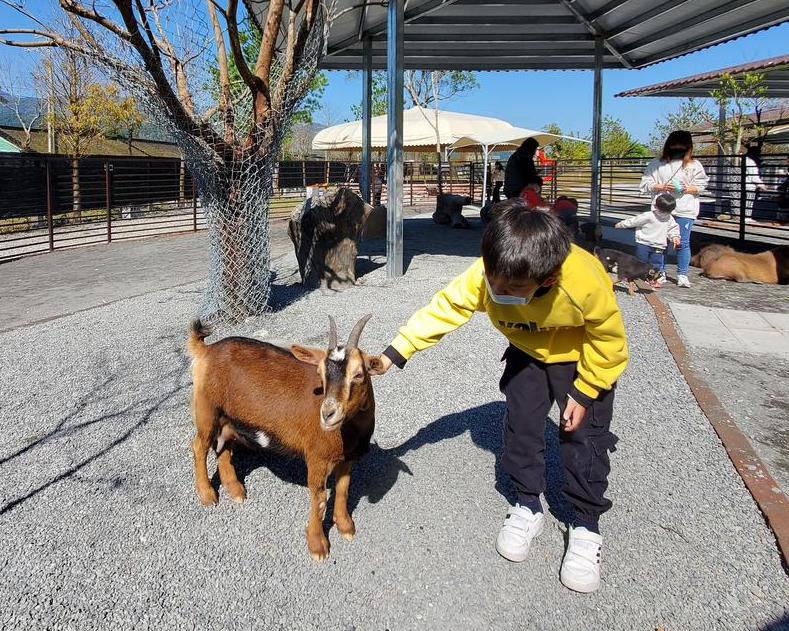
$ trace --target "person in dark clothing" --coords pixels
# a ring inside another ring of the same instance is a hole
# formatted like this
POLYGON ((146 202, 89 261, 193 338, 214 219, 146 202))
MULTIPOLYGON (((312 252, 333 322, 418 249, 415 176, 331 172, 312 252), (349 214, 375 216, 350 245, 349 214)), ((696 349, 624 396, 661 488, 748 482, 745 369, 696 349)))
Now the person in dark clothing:
POLYGON ((528 138, 522 144, 510 157, 507 163, 505 171, 504 193, 507 198, 519 197, 527 183, 535 178, 538 174, 534 162, 534 156, 540 144, 533 138, 528 138))
POLYGON ((493 203, 499 203, 501 200, 500 192, 504 184, 504 167, 500 161, 496 161, 492 173, 492 178, 493 188, 492 195, 493 203))

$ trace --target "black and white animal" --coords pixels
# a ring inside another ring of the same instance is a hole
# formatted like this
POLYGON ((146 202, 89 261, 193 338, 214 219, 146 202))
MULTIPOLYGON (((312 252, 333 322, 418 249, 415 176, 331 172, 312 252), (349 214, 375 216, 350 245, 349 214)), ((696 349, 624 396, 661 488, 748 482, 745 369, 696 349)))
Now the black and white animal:
POLYGON ((626 281, 629 295, 634 295, 635 291, 634 286, 634 280, 640 280, 650 282, 656 280, 661 272, 658 269, 640 260, 634 256, 618 250, 609 248, 595 248, 594 253, 601 262, 606 270, 617 275, 617 282, 626 281))

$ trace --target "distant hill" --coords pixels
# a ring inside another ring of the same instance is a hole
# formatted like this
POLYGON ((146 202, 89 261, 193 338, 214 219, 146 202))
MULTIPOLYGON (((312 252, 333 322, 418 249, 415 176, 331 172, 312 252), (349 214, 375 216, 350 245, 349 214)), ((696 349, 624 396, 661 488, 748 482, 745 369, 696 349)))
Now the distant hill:
MULTIPOLYGON (((19 126, 20 124, 13 110, 6 102, 11 98, 8 93, 0 89, 0 126, 19 126)), ((20 112, 26 124, 37 113, 38 103, 38 99, 34 97, 22 97, 20 104, 20 112)), ((43 117, 38 122, 43 124, 43 117)))
MULTIPOLYGON (((135 139, 174 143, 174 138, 159 126, 146 121, 135 136, 135 139)), ((20 124, 13 109, 6 102, 11 96, 0 88, 0 127, 19 127, 20 124)), ((22 97, 20 104, 20 112, 26 124, 33 118, 38 110, 39 99, 35 97, 22 97)), ((44 115, 35 122, 34 129, 43 129, 45 125, 44 115)))

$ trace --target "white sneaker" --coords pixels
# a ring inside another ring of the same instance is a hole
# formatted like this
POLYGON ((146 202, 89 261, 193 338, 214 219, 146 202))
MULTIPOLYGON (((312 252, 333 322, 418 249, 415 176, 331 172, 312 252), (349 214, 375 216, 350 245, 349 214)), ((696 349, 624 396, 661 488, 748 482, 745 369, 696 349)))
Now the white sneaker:
POLYGON ((570 527, 568 546, 561 566, 560 579, 565 586, 572 590, 583 593, 595 592, 599 588, 600 582, 602 536, 596 533, 591 532, 582 527, 570 527))
POLYGON ((689 279, 686 275, 678 275, 677 278, 677 285, 678 287, 682 287, 689 288, 691 285, 689 279))
POLYGON ((516 504, 510 508, 503 524, 498 534, 496 542, 496 549, 499 554, 510 561, 517 562, 524 561, 528 555, 532 539, 544 530, 544 516, 543 512, 534 513, 529 509, 516 504))
POLYGON ((667 278, 665 272, 661 272, 657 278, 654 281, 660 284, 664 284, 667 282, 667 278))

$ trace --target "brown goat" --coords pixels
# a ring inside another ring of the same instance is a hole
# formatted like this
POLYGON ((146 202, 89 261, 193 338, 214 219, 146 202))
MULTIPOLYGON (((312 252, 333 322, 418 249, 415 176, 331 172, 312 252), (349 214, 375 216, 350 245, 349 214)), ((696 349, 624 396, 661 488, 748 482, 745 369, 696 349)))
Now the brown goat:
POLYGON ((789 246, 780 246, 767 251, 756 254, 750 254, 738 252, 727 246, 716 244, 712 244, 703 247, 698 253, 691 258, 691 264, 701 267, 704 275, 712 279, 729 279, 738 282, 766 283, 771 284, 789 284, 789 246))
POLYGON ((326 480, 334 470, 336 491, 333 517, 339 533, 348 540, 355 534, 355 525, 346 508, 352 463, 367 452, 374 427, 375 404, 370 376, 382 373, 382 361, 361 351, 356 347, 363 328, 371 316, 367 315, 355 325, 345 346, 337 345, 336 327, 331 316, 328 350, 292 345, 289 350, 250 338, 230 337, 206 346, 204 339, 211 333, 198 321, 192 322, 187 348, 193 358, 192 369, 193 382, 192 411, 197 432, 192 444, 197 494, 204 505, 216 504, 219 497, 209 481, 206 465, 207 449, 214 448, 221 483, 235 502, 243 502, 247 494, 232 465, 232 449, 235 442, 266 447, 272 444, 305 458, 311 503, 306 535, 310 555, 316 560, 323 560, 329 555, 329 544, 322 525, 327 503, 326 480))

